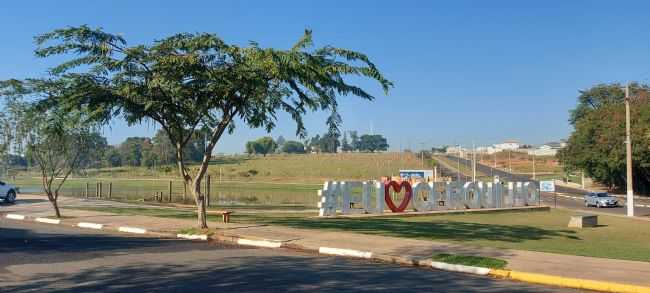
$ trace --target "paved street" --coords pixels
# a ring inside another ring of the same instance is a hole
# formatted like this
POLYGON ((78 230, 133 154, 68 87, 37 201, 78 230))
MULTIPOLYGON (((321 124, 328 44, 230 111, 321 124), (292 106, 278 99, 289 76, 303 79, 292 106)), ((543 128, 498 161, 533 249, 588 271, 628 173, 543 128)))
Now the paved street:
POLYGON ((2 219, 0 223, 0 284, 0 292, 137 292, 143 291, 170 292, 264 292, 304 291, 311 290, 344 292, 370 291, 469 292, 578 292, 559 288, 551 288, 481 277, 385 264, 380 264, 335 257, 325 257, 293 251, 235 247, 214 243, 201 243, 185 241, 130 237, 62 226, 18 222, 2 219))
MULTIPOLYGON (((626 208, 623 206, 615 208, 607 208, 585 207, 582 198, 584 194, 581 190, 569 187, 561 186, 556 186, 559 195, 557 198, 557 206, 565 208, 596 211, 606 213, 622 215, 626 215, 626 208)), ((487 174, 497 175, 504 179, 518 181, 531 181, 530 176, 522 174, 512 174, 502 170, 492 168, 482 164, 477 164, 477 171, 487 174)), ((637 200, 635 204, 642 204, 644 207, 635 206, 635 216, 642 217, 650 217, 650 207, 645 207, 646 205, 650 205, 650 201, 646 199, 642 200, 637 200)), ((544 204, 551 206, 555 206, 555 195, 550 193, 542 193, 542 200, 544 204)), ((447 159, 457 161, 466 166, 471 168, 471 161, 466 159, 459 158, 451 155, 446 155, 447 159)), ((450 175, 457 174, 452 170, 440 170, 450 175)), ((619 199, 620 204, 624 204, 625 199, 619 199)), ((465 180, 471 180, 471 178, 465 176, 465 180)))

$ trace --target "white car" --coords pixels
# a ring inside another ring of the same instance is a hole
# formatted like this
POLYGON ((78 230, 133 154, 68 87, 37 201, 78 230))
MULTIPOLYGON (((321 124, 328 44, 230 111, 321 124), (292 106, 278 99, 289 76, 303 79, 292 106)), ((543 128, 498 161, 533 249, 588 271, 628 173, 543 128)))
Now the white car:
POLYGON ((14 186, 2 181, 0 181, 0 200, 2 200, 6 203, 14 203, 16 199, 16 195, 18 190, 17 187, 14 186))

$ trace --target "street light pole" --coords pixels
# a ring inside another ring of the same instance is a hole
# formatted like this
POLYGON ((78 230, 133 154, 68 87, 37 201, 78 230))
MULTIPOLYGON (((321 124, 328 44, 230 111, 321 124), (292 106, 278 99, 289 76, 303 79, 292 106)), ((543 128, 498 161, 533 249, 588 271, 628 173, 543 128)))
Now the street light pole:
POLYGON ((461 182, 461 180, 460 160, 461 152, 460 145, 458 145, 458 152, 457 163, 458 165, 457 172, 458 170, 457 177, 458 182, 461 182))
POLYGON ((476 149, 475 144, 476 143, 472 142, 472 178, 472 182, 476 182, 476 149))
POLYGON ((535 170, 536 166, 535 165, 536 161, 535 163, 536 155, 536 149, 533 149, 533 170, 532 168, 533 172, 533 180, 536 180, 536 168, 535 170))
POLYGON ((630 105, 629 86, 629 82, 625 88, 625 99, 626 121, 626 166, 627 176, 626 180, 627 186, 627 203, 626 201, 627 209, 627 216, 631 217, 634 216, 633 174, 632 173, 632 150, 630 130, 630 105))

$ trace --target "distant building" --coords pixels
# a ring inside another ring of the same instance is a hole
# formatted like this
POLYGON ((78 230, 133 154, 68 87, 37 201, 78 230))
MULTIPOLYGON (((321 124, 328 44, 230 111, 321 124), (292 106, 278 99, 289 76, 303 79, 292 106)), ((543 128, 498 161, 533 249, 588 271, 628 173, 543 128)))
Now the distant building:
POLYGON ((485 154, 493 154, 499 151, 498 149, 492 146, 481 146, 476 148, 476 152, 478 153, 485 154))
POLYGON ((446 149, 446 153, 449 154, 456 155, 462 157, 464 157, 467 152, 467 150, 461 147, 457 146, 450 146, 446 149))
POLYGON ((499 151, 508 150, 518 150, 520 147, 520 143, 517 141, 511 140, 507 140, 502 143, 493 145, 495 146, 493 147, 499 151))
POLYGON ((530 150, 528 150, 528 154, 532 155, 532 154, 540 156, 555 156, 559 150, 567 146, 565 141, 561 141, 559 142, 549 142, 534 149, 530 150))

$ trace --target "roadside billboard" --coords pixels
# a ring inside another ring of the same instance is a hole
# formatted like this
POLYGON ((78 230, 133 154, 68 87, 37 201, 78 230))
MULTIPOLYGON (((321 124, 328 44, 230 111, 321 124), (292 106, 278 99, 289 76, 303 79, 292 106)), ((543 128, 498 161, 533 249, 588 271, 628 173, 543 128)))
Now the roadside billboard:
POLYGON ((433 170, 401 170, 400 169, 399 174, 402 179, 402 180, 409 181, 424 181, 433 180, 434 175, 433 170))

